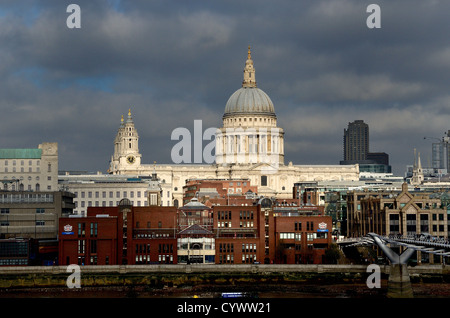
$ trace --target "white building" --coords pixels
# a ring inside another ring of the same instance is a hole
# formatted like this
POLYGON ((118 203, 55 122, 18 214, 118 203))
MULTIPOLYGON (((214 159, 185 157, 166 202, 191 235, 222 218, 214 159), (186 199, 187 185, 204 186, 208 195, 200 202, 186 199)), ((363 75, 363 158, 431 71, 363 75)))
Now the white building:
MULTIPOLYGON (((107 175, 99 173, 95 174, 73 174, 67 173, 59 176, 59 184, 64 190, 75 194, 74 203, 74 214, 85 215, 88 207, 110 207, 117 206, 122 198, 126 198, 130 200, 134 206, 149 206, 149 194, 154 193, 155 185, 151 178, 140 177, 128 175, 107 175)), ((159 197, 158 205, 165 206, 171 206, 173 203, 172 194, 169 186, 163 183, 159 183, 159 197)))
POLYGON ((46 142, 39 145, 38 148, 24 149, 0 149, 0 177, 2 190, 17 191, 58 191, 58 144, 46 142))

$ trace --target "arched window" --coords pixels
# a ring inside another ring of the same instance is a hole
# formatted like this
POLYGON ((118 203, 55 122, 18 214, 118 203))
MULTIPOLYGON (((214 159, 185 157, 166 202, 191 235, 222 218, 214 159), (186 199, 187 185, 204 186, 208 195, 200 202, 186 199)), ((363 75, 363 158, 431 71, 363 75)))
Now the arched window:
POLYGON ((40 184, 38 183, 37 182, 35 187, 36 191, 40 191, 40 184))

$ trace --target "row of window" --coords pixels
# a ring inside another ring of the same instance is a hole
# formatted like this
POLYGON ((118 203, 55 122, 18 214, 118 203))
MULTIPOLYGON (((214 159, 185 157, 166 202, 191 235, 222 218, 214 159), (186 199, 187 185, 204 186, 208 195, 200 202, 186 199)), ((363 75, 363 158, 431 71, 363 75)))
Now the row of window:
MULTIPOLYGON (((80 191, 80 197, 83 198, 87 197, 88 198, 100 198, 100 194, 102 199, 103 198, 114 198, 114 192, 115 192, 115 197, 117 198, 135 198, 135 195, 137 198, 141 198, 143 193, 143 197, 147 197, 148 192, 146 191, 129 191, 129 197, 128 196, 128 191, 124 191, 122 192, 123 196, 121 196, 121 191, 85 191, 80 191)), ((78 198, 79 191, 75 191, 74 194, 75 194, 75 198, 78 198)), ((168 198, 170 198, 170 191, 166 192, 168 198)))
MULTIPOLYGON (((78 236, 85 236, 86 234, 86 223, 78 223, 77 226, 78 232, 77 230, 78 236)), ((98 235, 98 223, 90 223, 90 236, 95 237, 98 235)))
MULTIPOLYGON (((8 214, 10 213, 10 209, 8 208, 0 208, 0 214, 8 214)), ((35 210, 37 214, 43 214, 45 213, 45 209, 43 208, 36 208, 36 210, 35 210)))
MULTIPOLYGON (((15 172, 20 172, 24 173, 25 172, 25 168, 23 167, 20 168, 20 171, 17 171, 19 170, 15 168, 17 167, 13 167, 11 171, 10 171, 8 167, 5 167, 3 171, 6 173, 15 172)), ((32 172, 40 173, 40 167, 36 167, 34 172, 32 167, 29 167, 28 170, 29 173, 34 173, 32 172)))
MULTIPOLYGON (((16 166, 18 160, 12 160, 12 165, 15 166, 16 166)), ((9 165, 9 161, 8 160, 4 160, 6 161, 3 161, 5 166, 7 166, 9 165)), ((20 165, 23 166, 25 165, 25 160, 20 160, 20 165)), ((33 165, 33 160, 28 160, 28 164, 29 166, 33 165)), ((40 160, 36 160, 35 162, 38 167, 40 164, 40 160)), ((51 169, 51 164, 49 164, 50 166, 51 169)))
MULTIPOLYGON (((35 223, 36 226, 45 226, 45 221, 41 220, 36 220, 35 223)), ((10 222, 8 221, 1 221, 0 224, 0 226, 10 226, 10 222)))
MULTIPOLYGON (((99 207, 108 207, 106 206, 113 207, 119 205, 120 200, 116 200, 115 202, 113 201, 86 201, 82 201, 79 202, 74 200, 75 208, 94 207, 92 206, 99 207)), ((140 206, 148 206, 148 201, 144 200, 146 201, 131 201, 133 205, 140 206)), ((167 201, 167 206, 171 206, 170 201, 167 201)))
MULTIPOLYGON (((397 224, 393 222, 389 224, 389 229, 391 233, 399 233, 400 231, 400 227, 398 223, 397 224)), ((434 224, 431 226, 433 232, 445 232, 445 225, 440 224, 438 225, 434 224)), ((408 224, 407 225, 406 229, 407 233, 414 233, 414 235, 417 231, 417 225, 408 224)), ((423 224, 425 225, 420 225, 420 229, 421 233, 428 233, 430 228, 429 224, 423 224)), ((447 225, 447 232, 450 233, 450 225, 447 225)))
MULTIPOLYGON (((245 222, 239 222, 239 227, 242 228, 253 228, 254 224, 253 221, 247 221, 245 222)), ((217 227, 220 228, 230 228, 232 227, 232 223, 231 221, 229 222, 217 222, 217 227)))
MULTIPOLYGON (((297 241, 301 241, 302 235, 302 233, 286 232, 280 232, 279 234, 279 238, 282 239, 293 239, 297 241)), ((327 239, 328 237, 328 233, 326 232, 309 232, 311 233, 306 233, 307 237, 307 241, 311 241, 315 239, 327 239)))
MULTIPOLYGON (((307 221, 306 224, 306 231, 313 231, 314 229, 314 222, 312 221, 307 221)), ((296 222, 295 221, 294 226, 295 231, 302 231, 302 222, 296 222)))
MULTIPOLYGON (((445 220, 444 213, 433 213, 431 214, 433 222, 438 220, 441 221, 445 220)), ((425 221, 429 220, 428 215, 429 214, 423 213, 422 214, 418 214, 420 215, 420 219, 421 221, 425 221)), ((416 220, 417 218, 416 214, 406 214, 406 219, 409 220, 416 220)), ((389 219, 392 220, 399 220, 399 214, 389 214, 389 219)))
MULTIPOLYGON (((234 262, 234 254, 219 254, 219 264, 233 264, 234 262)), ((252 263, 256 262, 257 256, 256 258, 256 254, 242 254, 242 263, 252 263)))
MULTIPOLYGON (((25 191, 25 187, 23 183, 20 183, 18 187, 17 188, 15 184, 11 184, 10 187, 11 187, 10 189, 8 183, 4 183, 4 190, 9 190, 14 191, 18 190, 19 191, 25 191)), ((36 191, 41 191, 41 188, 39 183, 36 183, 34 189, 36 191)), ((26 191, 33 191, 33 187, 30 183, 29 185, 28 183, 26 191)), ((47 188, 47 190, 51 191, 52 189, 50 185, 48 185, 47 188)))
MULTIPOLYGON (((234 244, 232 243, 220 243, 219 246, 219 252, 222 253, 234 253, 234 244)), ((242 246, 242 251, 243 253, 256 252, 256 243, 243 243, 242 246)))

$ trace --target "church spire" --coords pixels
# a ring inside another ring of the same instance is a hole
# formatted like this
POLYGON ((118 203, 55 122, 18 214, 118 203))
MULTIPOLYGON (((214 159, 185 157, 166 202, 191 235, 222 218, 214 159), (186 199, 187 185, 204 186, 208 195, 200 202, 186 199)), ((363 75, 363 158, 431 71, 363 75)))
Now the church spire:
POLYGON ((242 87, 256 87, 255 70, 253 65, 253 61, 251 55, 251 48, 249 45, 248 50, 248 56, 246 62, 246 64, 244 70, 244 79, 242 85, 242 87))
POLYGON ((128 114, 127 122, 131 122, 130 123, 132 122, 131 109, 129 109, 128 114))

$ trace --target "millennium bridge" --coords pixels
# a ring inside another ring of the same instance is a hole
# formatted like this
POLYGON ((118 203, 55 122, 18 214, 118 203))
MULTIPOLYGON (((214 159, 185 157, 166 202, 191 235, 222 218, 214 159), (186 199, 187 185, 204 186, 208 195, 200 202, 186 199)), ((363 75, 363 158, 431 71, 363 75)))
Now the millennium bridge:
POLYGON ((367 246, 374 245, 379 247, 390 261, 391 267, 388 284, 388 296, 393 297, 413 297, 407 265, 408 259, 417 251, 442 256, 445 263, 446 257, 450 257, 450 241, 447 239, 436 237, 429 234, 417 234, 404 236, 399 234, 385 236, 374 233, 369 233, 363 237, 340 239, 336 243, 341 246, 367 246), (391 249, 397 247, 401 247, 402 253, 398 254, 391 249))

